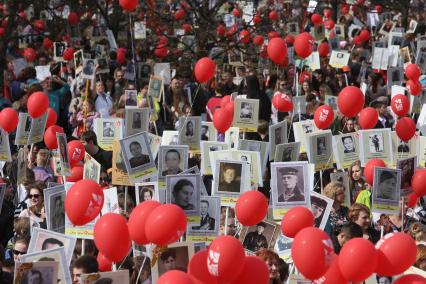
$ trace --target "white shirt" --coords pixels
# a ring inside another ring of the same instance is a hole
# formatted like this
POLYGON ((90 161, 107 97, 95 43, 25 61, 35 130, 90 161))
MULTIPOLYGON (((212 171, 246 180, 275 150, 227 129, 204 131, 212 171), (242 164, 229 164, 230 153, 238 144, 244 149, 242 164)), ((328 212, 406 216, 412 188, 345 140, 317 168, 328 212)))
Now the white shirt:
POLYGON ((96 111, 100 113, 100 117, 103 118, 109 118, 110 116, 109 112, 113 105, 113 101, 109 93, 105 93, 103 94, 98 94, 97 99, 96 97, 95 105, 96 111))

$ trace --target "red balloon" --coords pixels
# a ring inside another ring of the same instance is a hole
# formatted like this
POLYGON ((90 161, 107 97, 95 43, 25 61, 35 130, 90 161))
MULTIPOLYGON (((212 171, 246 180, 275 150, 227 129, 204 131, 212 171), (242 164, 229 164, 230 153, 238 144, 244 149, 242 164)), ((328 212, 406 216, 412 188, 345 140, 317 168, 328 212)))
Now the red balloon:
POLYGON ((271 39, 269 43, 268 44, 267 51, 268 55, 273 62, 277 64, 281 63, 286 56, 287 58, 287 47, 283 39, 277 37, 272 39, 271 39))
POLYGON ((44 93, 39 91, 34 93, 29 96, 27 104, 28 110, 28 114, 33 118, 37 118, 43 115, 47 110, 49 106, 49 101, 48 96, 44 93))
POLYGON ((329 44, 326 42, 322 42, 318 47, 318 52, 321 57, 325 57, 329 54, 330 50, 329 44))
POLYGON ((128 223, 129 233, 132 240, 138 244, 145 245, 149 243, 145 233, 145 224, 150 213, 156 208, 161 205, 159 202, 151 200, 152 201, 146 201, 139 204, 133 209, 130 215, 128 223))
POLYGON ((291 250, 291 256, 295 265, 299 271, 301 273, 307 278, 311 280, 317 279, 326 273, 331 264, 334 253, 334 250, 332 242, 328 235, 323 231, 314 227, 310 227, 302 230, 294 238, 291 250))
POLYGON ((339 257, 339 267, 342 274, 344 278, 350 281, 355 282, 359 282, 363 281, 369 277, 374 271, 376 267, 377 263, 377 252, 373 244, 368 240, 361 238, 354 238, 345 243, 340 252, 339 257))
POLYGON ((189 263, 188 268, 188 274, 190 275, 202 284, 203 283, 215 284, 218 283, 216 278, 209 273, 207 266, 208 251, 207 249, 199 251, 195 254, 194 254, 189 263))
POLYGON ((353 117, 357 115, 363 108, 365 101, 364 95, 361 90, 357 87, 352 86, 348 86, 341 90, 338 96, 338 109, 344 116, 349 117, 353 117))
POLYGON ((289 96, 285 94, 280 92, 276 92, 273 97, 272 102, 275 108, 280 112, 288 112, 292 110, 293 110, 293 104, 292 100, 289 96))
POLYGON ((378 158, 376 158, 369 160, 366 164, 364 170, 364 176, 366 181, 369 185, 373 185, 374 175, 374 168, 377 167, 386 167, 386 165, 383 160, 382 160, 378 158))
POLYGON ((294 48, 297 55, 302 58, 306 58, 310 56, 313 50, 314 44, 314 40, 310 34, 306 32, 300 34, 298 34, 295 39, 294 44, 294 48))
POLYGON ((426 282, 426 278, 423 277, 419 275, 413 274, 408 274, 399 278, 392 283, 395 284, 425 284, 426 282))
POLYGON ((216 32, 218 36, 223 37, 225 35, 226 31, 226 30, 225 26, 221 25, 220 25, 216 28, 216 32))
POLYGON ((256 35, 253 39, 253 43, 258 46, 259 46, 263 45, 264 41, 264 38, 260 35, 256 35))
POLYGON ((242 283, 247 284, 252 284, 269 283, 269 269, 265 261, 260 258, 256 256, 246 256, 244 263, 244 267, 240 273, 232 283, 234 284, 238 284, 242 283))
POLYGON ((221 236, 213 240, 210 245, 208 251, 207 267, 209 272, 212 276, 217 277, 219 282, 226 282, 234 280, 237 277, 244 267, 245 253, 244 249, 241 243, 235 238, 231 236, 221 236))
POLYGON ((118 262, 124 259, 127 255, 131 246, 131 242, 125 218, 121 215, 113 213, 107 213, 100 218, 96 223, 94 227, 94 241, 96 246, 101 253, 110 260, 114 262, 118 262))
POLYGON ((341 14, 345 15, 349 13, 349 5, 345 4, 343 5, 341 5, 341 9, 339 10, 341 10, 341 14))
POLYGON ((413 238, 407 234, 398 232, 385 235, 376 245, 376 247, 378 254, 378 263, 375 272, 382 276, 392 276, 401 274, 414 264, 416 260, 416 244, 413 238), (405 252, 402 255, 401 252, 405 252))
POLYGON ((57 142, 56 133, 64 133, 62 128, 56 125, 53 125, 46 129, 45 133, 44 134, 44 142, 47 147, 49 150, 53 150, 58 148, 57 142))
POLYGON ((194 284, 194 283, 191 278, 188 274, 182 271, 176 270, 171 270, 162 275, 158 280, 157 284, 194 284))
POLYGON ((39 31, 39 32, 44 30, 45 28, 45 24, 43 20, 39 19, 40 20, 36 20, 34 23, 34 26, 37 31, 39 31))
POLYGON ((83 160, 85 153, 85 149, 82 143, 78 140, 74 140, 69 142, 68 143, 68 158, 69 156, 71 166, 72 166, 83 160))
POLYGON ((414 81, 418 81, 421 74, 421 71, 419 67, 415 64, 409 64, 406 68, 405 73, 407 78, 414 81))
POLYGON ((413 192, 414 193, 409 194, 408 197, 407 202, 407 206, 410 208, 414 208, 417 203, 418 198, 417 194, 413 192))
POLYGON ((223 97, 222 98, 220 102, 220 104, 221 108, 225 108, 228 103, 231 102, 231 96, 229 95, 227 95, 223 97))
POLYGON ((63 59, 67 61, 73 60, 75 51, 75 49, 71 47, 65 49, 63 55, 63 59))
POLYGON ((163 47, 157 46, 155 49, 154 53, 156 57, 162 58, 167 56, 169 51, 166 47, 163 47))
POLYGON ((423 169, 419 168, 418 170, 417 168, 412 178, 412 186, 413 190, 419 198, 425 195, 426 195, 426 169, 423 169))
MULTIPOLYGON (((65 200, 65 210, 69 219, 73 225, 80 226, 84 225, 95 219, 99 214, 103 206, 104 200, 104 195, 100 185, 92 180, 84 179, 86 180, 81 180, 72 185, 66 195, 65 200)), ((105 254, 110 260, 114 260, 111 258, 105 254)))
POLYGON ((288 34, 285 38, 285 40, 286 44, 293 45, 294 43, 294 36, 290 34, 288 34))
POLYGON ((133 11, 136 7, 138 3, 138 1, 136 0, 119 0, 119 4, 122 8, 124 10, 128 12, 129 12, 133 11))
POLYGON ((184 18, 186 13, 185 12, 183 9, 179 9, 179 11, 178 9, 174 15, 175 20, 180 20, 184 18))
POLYGON ((323 23, 322 16, 317 13, 314 13, 311 17, 311 19, 312 23, 316 26, 321 25, 323 23))
POLYGON ((250 32, 246 30, 242 30, 240 33, 240 38, 241 42, 245 43, 243 44, 247 44, 249 43, 251 39, 250 34, 250 32))
POLYGON ((281 223, 281 230, 284 236, 286 236, 290 238, 294 238, 297 234, 299 232, 305 228, 314 226, 314 217, 312 213, 308 208, 300 206, 296 206, 287 211, 283 217, 281 223))
POLYGON ((9 108, 11 107, 3 109, 0 113, 0 127, 4 129, 7 133, 13 132, 16 128, 19 122, 19 116, 17 112, 12 108, 9 108))
POLYGON ((268 39, 270 39, 270 40, 274 38, 280 37, 280 34, 279 33, 275 31, 272 31, 268 33, 268 39))
POLYGON ((68 17, 68 23, 72 26, 74 26, 78 24, 79 22, 79 17, 77 13, 75 12, 70 12, 70 13, 68 17))
POLYGON ((333 11, 330 9, 324 9, 323 14, 324 12, 324 16, 328 19, 330 19, 332 17, 333 11))
POLYGON ((333 123, 334 117, 334 112, 332 108, 328 105, 322 105, 315 110, 314 115, 314 121, 316 125, 319 129, 327 129, 333 123))
POLYGON ((185 213, 179 206, 172 204, 164 204, 155 208, 148 217, 145 224, 145 233, 148 240, 152 243, 159 245, 166 245, 174 242, 178 240, 184 233, 186 229, 187 223, 187 219, 185 213))
POLYGON ((49 49, 53 47, 53 41, 46 37, 46 38, 43 39, 43 44, 44 48, 49 49))
POLYGON ((364 30, 361 31, 359 35, 360 39, 363 41, 368 41, 370 38, 370 33, 369 31, 364 29, 364 30))
POLYGON ((260 16, 256 15, 255 17, 254 15, 253 22, 255 25, 259 24, 262 20, 262 18, 260 16))
POLYGON ((97 256, 97 260, 99 268, 99 271, 103 272, 107 272, 112 270, 112 262, 108 259, 100 252, 99 252, 97 256))
POLYGON ((329 19, 328 18, 325 22, 324 20, 324 27, 328 30, 332 30, 334 27, 335 26, 335 22, 333 20, 329 19))
POLYGON ((26 48, 24 51, 24 57, 27 62, 33 62, 36 58, 36 51, 32 48, 26 48))
POLYGON ((81 165, 76 165, 71 168, 71 175, 66 177, 66 181, 69 182, 77 182, 83 179, 83 177, 84 167, 81 165))
POLYGON ((269 19, 273 21, 277 21, 278 19, 278 15, 277 11, 273 10, 269 12, 269 19))
POLYGON ((46 127, 44 128, 47 128, 51 126, 56 124, 57 120, 57 115, 54 109, 49 107, 47 111, 48 115, 46 123, 46 127))
POLYGON ((362 129, 370 129, 374 128, 377 123, 378 119, 378 113, 375 108, 369 107, 365 107, 360 113, 359 119, 359 123, 362 129))
POLYGON ((232 13, 234 13, 232 14, 236 17, 241 17, 241 13, 239 9, 235 8, 234 8, 232 13))
POLYGON ((399 138, 403 141, 408 141, 415 135, 416 131, 416 125, 413 119, 409 117, 404 117, 400 119, 399 119, 396 124, 396 133, 399 138))
POLYGON ((409 98, 402 94, 398 94, 391 99, 391 108, 393 112, 397 115, 401 117, 404 116, 408 113, 410 106, 409 98))
POLYGON ((186 23, 184 23, 183 25, 182 23, 182 27, 186 34, 190 33, 192 30, 192 26, 190 24, 186 23))
POLYGON ((214 114, 213 117, 213 124, 216 130, 220 133, 224 133, 231 127, 233 120, 233 113, 230 113, 228 110, 224 109, 217 109, 214 114))
POLYGON ((313 282, 313 283, 318 284, 348 284, 348 282, 343 276, 340 270, 339 265, 339 257, 338 255, 334 255, 331 265, 325 274, 321 277, 313 282))
POLYGON ((234 108, 235 104, 234 101, 230 101, 225 107, 224 109, 229 113, 233 114, 234 112, 234 108))
POLYGON ((5 33, 6 30, 4 29, 6 28, 0 27, 0 37, 3 37, 5 33))
POLYGON ((410 94, 414 96, 419 96, 421 92, 422 88, 421 83, 417 80, 408 80, 406 83, 407 88, 410 94))
POLYGON ((200 83, 204 83, 208 81, 214 77, 216 70, 216 66, 214 61, 207 57, 202 57, 204 58, 199 59, 195 65, 194 69, 194 73, 197 81, 200 83))
POLYGON ((240 223, 246 226, 253 226, 257 224, 264 219, 267 213, 268 209, 268 201, 266 197, 262 193, 258 191, 253 190, 244 193, 238 198, 235 209, 236 216, 240 223))
MULTIPOLYGON (((126 49, 124 48, 117 48, 116 52, 117 58, 117 63, 121 65, 124 65, 126 62, 126 49)), ((158 46, 156 49, 157 50, 158 46)))

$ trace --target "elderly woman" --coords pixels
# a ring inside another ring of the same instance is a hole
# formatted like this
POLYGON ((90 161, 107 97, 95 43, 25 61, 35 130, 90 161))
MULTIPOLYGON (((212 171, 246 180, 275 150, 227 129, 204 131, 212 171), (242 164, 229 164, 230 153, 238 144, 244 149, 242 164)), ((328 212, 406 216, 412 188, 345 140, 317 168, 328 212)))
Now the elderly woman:
POLYGON ((363 232, 363 236, 364 238, 370 240, 374 245, 380 238, 380 232, 379 232, 372 227, 371 226, 370 209, 366 206, 362 204, 354 203, 349 210, 348 216, 350 221, 355 223, 362 227, 363 232))
POLYGON ((282 283, 287 279, 288 275, 288 267, 281 265, 284 269, 280 269, 280 263, 278 254, 271 250, 267 249, 262 249, 258 251, 257 250, 256 255, 259 257, 267 264, 269 271, 269 284, 277 284, 282 283))
POLYGON ((330 182, 324 189, 324 195, 334 201, 333 204, 332 209, 330 213, 329 220, 329 224, 331 228, 329 228, 329 234, 334 233, 334 234, 339 233, 342 226, 348 223, 348 211, 349 211, 347 207, 343 206, 345 199, 345 190, 343 184, 339 182, 330 182))

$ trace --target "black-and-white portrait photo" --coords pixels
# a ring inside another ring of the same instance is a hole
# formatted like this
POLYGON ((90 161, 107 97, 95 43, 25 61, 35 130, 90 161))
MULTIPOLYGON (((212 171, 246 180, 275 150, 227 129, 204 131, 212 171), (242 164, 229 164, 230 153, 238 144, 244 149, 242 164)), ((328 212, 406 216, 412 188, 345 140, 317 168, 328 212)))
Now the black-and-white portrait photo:
POLYGON ((305 173, 302 166, 287 166, 283 167, 277 168, 277 189, 278 203, 291 202, 301 202, 305 201, 304 188, 304 181, 303 177, 305 173))
POLYGON ((194 124, 195 124, 193 120, 187 120, 184 131, 185 131, 185 136, 188 137, 193 137, 194 135, 194 124))
POLYGON ((302 125, 302 129, 305 134, 312 133, 313 131, 313 126, 309 124, 304 124, 306 125, 302 125))
POLYGON ((380 133, 374 133, 369 135, 369 149, 370 153, 379 153, 384 151, 383 142, 383 135, 380 133))
POLYGON ((220 162, 218 170, 219 171, 218 175, 219 179, 218 188, 218 192, 233 193, 240 193, 242 186, 242 164, 240 163, 224 162, 220 162))
POLYGON ((59 59, 64 57, 63 56, 63 55, 66 48, 66 43, 62 42, 54 42, 54 57, 59 59))
POLYGON ((95 75, 95 69, 96 67, 95 60, 91 59, 84 59, 83 64, 83 69, 82 78, 89 79, 93 79, 95 75))
MULTIPOLYGON (((378 176, 377 177, 378 183, 377 181, 377 186, 375 194, 378 199, 392 200, 395 201, 399 200, 399 196, 397 196, 397 176, 396 172, 383 170, 384 171, 380 171, 378 176)), ((376 175, 375 178, 376 180, 376 175)))
POLYGON ((202 125, 201 128, 201 140, 204 141, 208 141, 209 139, 209 127, 206 125, 202 125))
POLYGON ((220 200, 218 197, 214 197, 202 196, 200 202, 200 222, 197 226, 192 226, 192 230, 201 231, 214 231, 219 229, 219 225, 220 207, 220 200))
POLYGON ((282 141, 281 136, 282 128, 280 127, 278 127, 274 129, 274 135, 275 133, 274 137, 275 145, 277 145, 282 143, 285 141, 282 141))
POLYGON ((86 155, 86 159, 84 165, 84 179, 90 179, 96 182, 99 182, 100 174, 100 167, 101 167, 99 163, 87 154, 86 155))
POLYGON ((110 68, 109 70, 108 60, 105 58, 97 58, 98 69, 97 72, 102 74, 103 73, 109 73, 110 68))
POLYGON ((399 138, 398 140, 398 144, 399 144, 397 148, 397 152, 400 153, 409 153, 410 151, 410 147, 408 142, 400 140, 399 138))
MULTIPOLYGON (((311 210, 314 216, 314 223, 315 227, 320 228, 321 225, 323 221, 324 217, 328 218, 329 213, 329 209, 327 216, 323 216, 326 214, 327 205, 328 205, 326 199, 321 197, 323 196, 311 194, 310 198, 311 204, 311 210)), ((330 207, 331 209, 331 205, 330 203, 330 207)))
POLYGON ((132 107, 136 107, 137 105, 137 91, 135 90, 125 90, 125 106, 132 107))
POLYGON ((132 112, 132 128, 135 129, 140 129, 142 126, 142 116, 140 112, 132 112))
POLYGON ((240 119, 245 119, 249 120, 252 119, 253 115, 253 105, 251 103, 247 102, 241 102, 240 119))
POLYGON ((176 175, 180 173, 187 168, 188 152, 188 146, 184 145, 177 146, 160 146, 159 153, 159 166, 158 166, 160 174, 159 179, 168 175, 176 175))
POLYGON ((355 141, 354 141, 352 136, 344 136, 341 138, 344 149, 344 153, 354 153, 356 150, 355 141))
POLYGON ((108 121, 104 122, 103 123, 103 137, 110 138, 114 138, 115 134, 115 130, 112 122, 108 121))
POLYGON ((132 141, 126 150, 126 153, 130 154, 129 157, 130 155, 129 163, 131 168, 136 168, 148 163, 152 162, 151 161, 149 156, 142 145, 139 141, 132 141))
POLYGON ((49 203, 50 207, 49 211, 50 227, 51 230, 59 232, 63 232, 63 231, 65 227, 65 213, 64 204, 65 194, 56 194, 50 196, 50 201, 49 203))
POLYGON ((242 231, 240 239, 242 239, 243 247, 247 250, 252 252, 256 252, 261 249, 266 249, 273 245, 271 243, 274 238, 277 229, 277 225, 271 222, 264 220, 256 225, 248 227, 246 231, 242 231))
POLYGON ((175 204, 180 207, 188 214, 195 215, 199 214, 200 202, 200 175, 194 174, 187 174, 183 175, 170 175, 166 176, 167 195, 167 199, 169 203, 175 204))
POLYGON ((156 187, 154 183, 147 183, 145 184, 137 184, 136 187, 137 197, 136 199, 137 203, 142 203, 142 202, 154 200, 155 193, 156 189, 156 187))
POLYGON ((410 192, 410 191, 412 187, 412 178, 416 169, 417 161, 417 157, 413 157, 409 158, 397 161, 397 169, 401 169, 401 189, 403 190, 402 194, 405 195, 410 192))
POLYGON ((317 151, 316 152, 318 156, 323 155, 325 155, 327 152, 326 141, 326 137, 322 136, 316 138, 317 151))

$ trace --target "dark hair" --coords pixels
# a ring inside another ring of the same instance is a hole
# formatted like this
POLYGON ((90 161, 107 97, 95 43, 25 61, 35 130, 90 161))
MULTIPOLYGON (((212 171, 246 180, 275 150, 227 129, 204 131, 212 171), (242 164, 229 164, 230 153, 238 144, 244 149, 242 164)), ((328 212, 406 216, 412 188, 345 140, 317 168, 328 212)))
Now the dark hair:
POLYGON ((93 283, 98 284, 112 284, 113 282, 114 281, 110 278, 102 278, 93 283))
POLYGON ((91 130, 90 130, 83 132, 80 138, 88 143, 91 141, 92 141, 95 146, 98 146, 97 141, 97 137, 95 132, 91 130))
POLYGON ((167 160, 167 155, 170 153, 175 153, 177 154, 179 159, 181 159, 181 157, 179 151, 178 151, 175 149, 171 149, 169 150, 168 150, 165 156, 165 160, 167 160))
POLYGON ((53 238, 48 238, 44 240, 42 246, 42 250, 45 250, 48 244, 55 244, 60 246, 64 246, 63 242, 57 239, 53 238))
POLYGON ((201 200, 200 203, 206 203, 209 207, 209 201, 207 200, 201 200))
POLYGON ((181 191, 184 186, 190 186, 194 188, 194 186, 191 181, 190 181, 186 179, 181 179, 174 185, 173 190, 173 195, 175 195, 181 191))
POLYGON ((349 239, 360 237, 362 238, 363 236, 363 232, 361 226, 360 226, 357 224, 352 222, 346 223, 348 224, 343 225, 340 231, 340 233, 344 233, 345 236, 349 239))
POLYGON ((152 192, 149 188, 145 187, 143 187, 141 193, 143 199, 144 194, 147 192, 149 192, 152 199, 153 196, 153 193, 152 192))
POLYGON ((170 249, 166 250, 166 251, 162 253, 160 257, 162 261, 163 261, 167 260, 170 256, 171 257, 175 259, 176 257, 176 251, 172 249, 170 249))
POLYGON ((42 273, 38 270, 32 269, 26 274, 26 277, 28 282, 28 278, 31 273, 31 275, 36 274, 38 274, 40 278, 41 281, 39 282, 42 283, 43 281, 42 273))
POLYGON ((315 225, 319 227, 321 221, 324 215, 326 207, 327 207, 327 202, 324 200, 316 196, 311 196, 311 207, 314 204, 319 206, 319 207, 323 208, 323 212, 322 213, 319 217, 315 219, 315 225))
POLYGON ((380 176, 379 184, 380 183, 381 183, 389 179, 396 179, 396 177, 392 172, 384 171, 383 171, 380 176))
POLYGON ((216 83, 215 89, 215 93, 218 94, 223 95, 225 91, 225 85, 221 82, 217 82, 219 83, 216 83))
POLYGON ((97 261, 95 257, 90 255, 82 255, 82 256, 76 259, 73 264, 73 268, 78 268, 82 269, 85 274, 94 273, 98 272, 99 270, 98 262, 97 261))
POLYGON ((14 243, 14 244, 19 243, 25 243, 28 247, 30 240, 30 236, 26 235, 22 236, 19 236, 15 238, 14 243))

